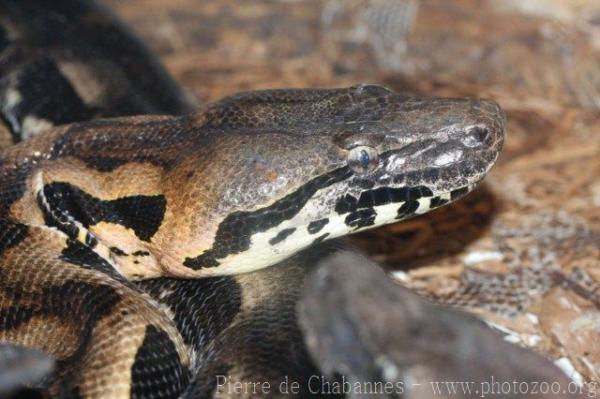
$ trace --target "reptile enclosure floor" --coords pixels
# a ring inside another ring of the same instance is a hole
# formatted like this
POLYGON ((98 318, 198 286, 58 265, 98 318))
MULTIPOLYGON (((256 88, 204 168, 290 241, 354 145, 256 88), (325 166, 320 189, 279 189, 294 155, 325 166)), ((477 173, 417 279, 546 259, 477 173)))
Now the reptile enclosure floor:
POLYGON ((467 308, 505 329, 518 342, 554 357, 580 381, 600 383, 600 224, 600 3, 596 0, 488 0, 316 0, 312 1, 164 0, 104 0, 129 23, 160 56, 170 71, 200 104, 241 90, 279 87, 344 86, 362 82, 382 83, 398 91, 428 95, 489 97, 499 102, 508 114, 507 141, 499 162, 483 186, 463 200, 407 222, 357 235, 352 240, 376 260, 389 266, 404 283, 426 294, 467 308))

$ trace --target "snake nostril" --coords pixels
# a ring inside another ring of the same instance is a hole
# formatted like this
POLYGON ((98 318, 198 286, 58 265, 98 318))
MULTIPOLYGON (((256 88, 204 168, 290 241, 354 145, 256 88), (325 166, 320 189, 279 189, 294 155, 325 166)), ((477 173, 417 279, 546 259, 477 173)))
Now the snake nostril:
POLYGON ((485 144, 488 139, 490 135, 490 131, 487 127, 477 126, 473 126, 466 131, 464 136, 462 140, 463 144, 468 147, 477 147, 485 144))
POLYGON ((471 137, 478 143, 482 143, 486 141, 489 135, 489 130, 485 127, 481 127, 477 126, 473 128, 472 128, 470 132, 469 132, 471 137))

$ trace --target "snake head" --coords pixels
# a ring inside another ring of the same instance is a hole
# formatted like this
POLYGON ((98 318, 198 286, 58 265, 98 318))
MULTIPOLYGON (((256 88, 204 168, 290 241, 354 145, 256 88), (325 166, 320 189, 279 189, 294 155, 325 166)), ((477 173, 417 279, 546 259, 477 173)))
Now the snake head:
POLYGON ((344 89, 272 90, 243 93, 222 100, 197 113, 183 117, 144 117, 90 122, 62 127, 4 153, 6 163, 22 161, 29 191, 9 207, 15 219, 38 225, 40 216, 21 212, 36 203, 46 222, 113 263, 127 278, 145 278, 164 275, 195 277, 240 273, 268 267, 312 244, 419 215, 463 196, 483 179, 495 162, 502 147, 505 118, 499 106, 490 100, 422 98, 398 94, 380 86, 362 85, 344 89))
POLYGON ((271 265, 310 245, 327 239, 402 220, 428 211, 458 198, 470 191, 488 172, 495 162, 502 147, 505 117, 500 107, 492 101, 472 99, 421 98, 402 95, 377 85, 359 85, 345 89, 273 90, 243 93, 217 102, 191 118, 200 136, 204 138, 202 159, 189 163, 188 168, 201 164, 204 175, 195 187, 202 186, 206 199, 201 206, 212 203, 212 226, 201 225, 197 231, 205 237, 203 248, 195 253, 185 253, 183 265, 201 275, 229 274, 252 270, 271 265), (215 177, 208 183, 206 175, 215 177))

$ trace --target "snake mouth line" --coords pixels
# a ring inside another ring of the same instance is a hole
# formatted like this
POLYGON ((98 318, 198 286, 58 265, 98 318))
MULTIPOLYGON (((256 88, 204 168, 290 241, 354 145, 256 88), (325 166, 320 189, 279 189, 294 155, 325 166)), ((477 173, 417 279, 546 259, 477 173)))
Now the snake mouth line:
POLYGON ((363 191, 358 198, 348 195, 341 198, 336 205, 336 212, 341 216, 345 217, 344 222, 351 233, 359 231, 366 227, 372 227, 391 223, 419 215, 461 198, 474 189, 475 184, 469 184, 453 190, 434 193, 428 188, 424 186, 419 186, 411 188, 397 188, 383 187, 373 190, 363 191))

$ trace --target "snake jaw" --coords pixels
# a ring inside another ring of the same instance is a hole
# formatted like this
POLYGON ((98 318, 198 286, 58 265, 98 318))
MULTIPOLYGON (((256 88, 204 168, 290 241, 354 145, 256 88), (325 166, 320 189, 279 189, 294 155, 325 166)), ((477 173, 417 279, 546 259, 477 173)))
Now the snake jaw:
MULTIPOLYGON (((266 119, 251 122, 253 129, 276 122, 277 130, 270 134, 250 130, 237 133, 244 144, 244 152, 252 159, 259 155, 265 164, 277 169, 278 177, 286 176, 285 183, 272 190, 256 191, 257 183, 264 180, 259 186, 273 186, 264 173, 242 174, 245 167, 232 153, 232 162, 240 166, 239 176, 243 176, 239 182, 229 182, 229 193, 243 193, 246 199, 244 208, 234 207, 224 211, 208 248, 184 259, 182 263, 194 275, 206 276, 250 271, 271 265, 314 243, 409 218, 424 213, 462 197, 484 178, 496 160, 502 145, 505 117, 498 105, 492 101, 470 99, 414 98, 400 95, 378 86, 363 86, 348 89, 293 91, 300 97, 325 98, 327 106, 337 104, 338 108, 323 118, 317 128, 311 120, 294 120, 298 113, 288 119, 279 119, 279 113, 267 114, 266 119)), ((282 106, 282 113, 290 111, 276 100, 281 93, 275 90, 253 94, 258 100, 252 100, 252 93, 246 93, 211 108, 205 122, 212 128, 239 122, 228 117, 237 101, 242 101, 250 116, 254 105, 263 113, 264 102, 272 102, 275 108, 282 106)))
MULTIPOLYGON (((153 118, 90 122, 54 131, 27 143, 28 152, 44 154, 43 170, 60 169, 59 178, 44 182, 48 210, 73 216, 75 224, 67 223, 64 228, 84 226, 109 248, 117 225, 129 238, 121 252, 134 253, 147 250, 152 256, 120 256, 118 264, 131 263, 131 272, 146 278, 161 273, 185 277, 196 277, 238 273, 267 267, 316 242, 409 218, 457 199, 482 179, 495 163, 503 141, 504 116, 497 104, 485 100, 412 98, 373 85, 355 88, 324 90, 276 90, 242 94, 209 106, 204 118, 153 118), (62 165, 77 165, 90 179, 74 178, 62 165), (151 175, 151 185, 130 175, 151 175), (116 126, 125 135, 111 136, 116 126), (96 231, 102 223, 103 231, 110 228, 110 235, 96 231), (131 161, 132 148, 140 153, 131 161), (123 194, 122 187, 136 187, 123 194)), ((4 156, 22 158, 24 149, 16 147, 4 156)))

